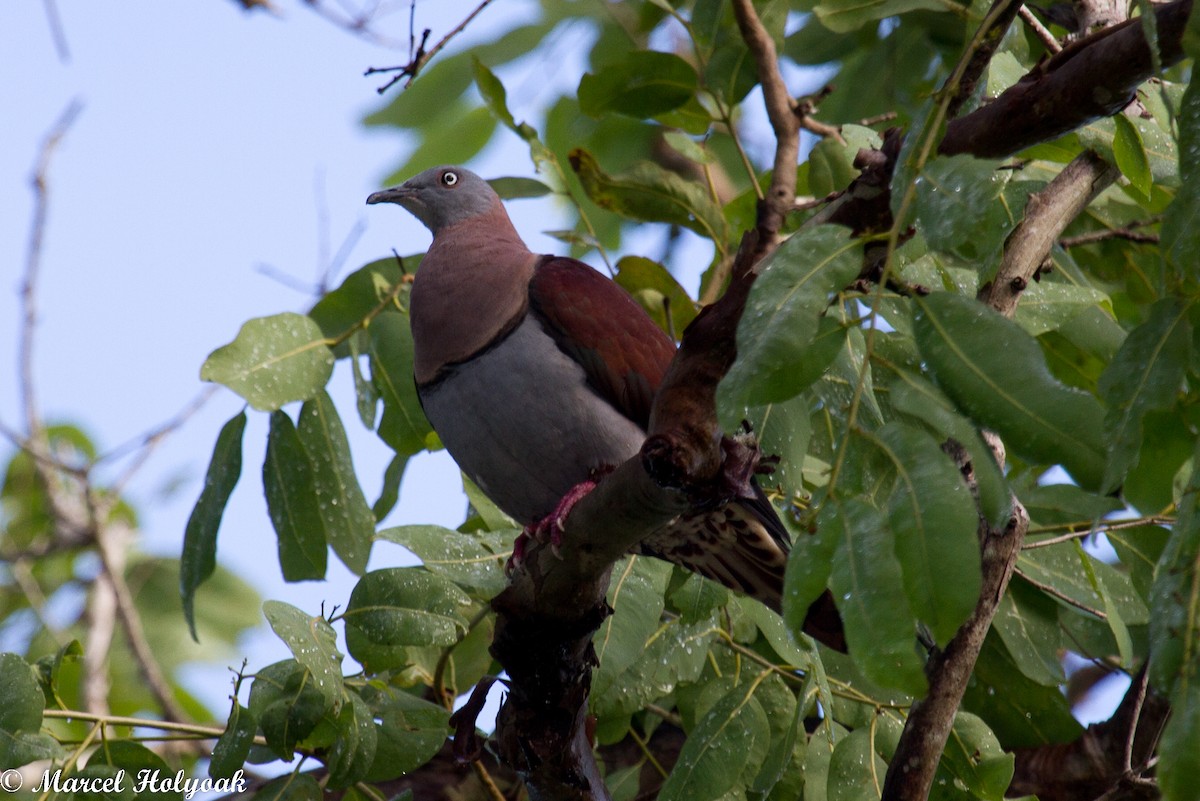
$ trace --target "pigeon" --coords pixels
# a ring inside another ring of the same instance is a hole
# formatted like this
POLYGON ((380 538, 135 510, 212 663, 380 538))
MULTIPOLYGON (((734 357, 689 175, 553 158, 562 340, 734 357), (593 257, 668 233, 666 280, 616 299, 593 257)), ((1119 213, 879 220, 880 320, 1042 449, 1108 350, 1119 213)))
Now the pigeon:
MULTIPOLYGON (((459 166, 441 166, 422 172, 401 185, 371 194, 367 204, 396 203, 417 217, 434 235, 412 285, 409 312, 414 344, 414 373, 419 398, 429 421, 460 468, 497 506, 528 528, 536 525, 585 493, 589 482, 638 453, 644 441, 655 394, 675 353, 675 344, 624 289, 578 259, 531 253, 513 225, 498 195, 483 178, 459 166)), ((667 560, 779 610, 790 539, 774 508, 756 484, 754 497, 684 514, 639 543, 640 553, 667 560)), ((828 593, 809 609, 806 631, 833 648, 846 649, 841 624, 828 593)))

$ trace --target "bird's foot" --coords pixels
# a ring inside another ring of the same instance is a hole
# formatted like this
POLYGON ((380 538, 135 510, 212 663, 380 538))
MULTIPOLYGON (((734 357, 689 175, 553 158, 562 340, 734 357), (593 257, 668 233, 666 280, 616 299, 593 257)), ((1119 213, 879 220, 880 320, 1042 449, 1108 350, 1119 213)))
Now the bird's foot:
POLYGON ((532 537, 540 542, 549 542, 550 547, 555 556, 561 557, 559 548, 563 539, 565 521, 575 505, 596 487, 596 482, 589 479, 573 486, 562 498, 551 513, 527 529, 532 537))
POLYGON ((510 578, 514 571, 520 568, 524 560, 527 546, 531 538, 531 528, 526 526, 514 541, 513 546, 513 550, 505 564, 504 568, 505 576, 510 578))

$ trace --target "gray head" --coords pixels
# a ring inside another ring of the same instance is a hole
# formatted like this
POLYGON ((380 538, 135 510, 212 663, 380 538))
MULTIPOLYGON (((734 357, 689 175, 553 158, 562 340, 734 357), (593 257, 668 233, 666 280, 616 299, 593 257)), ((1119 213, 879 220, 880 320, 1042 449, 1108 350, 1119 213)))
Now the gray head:
POLYGON ((367 204, 396 203, 414 215, 435 234, 442 228, 491 211, 501 201, 488 183, 471 171, 455 166, 442 166, 429 169, 411 178, 399 186, 373 193, 367 200, 367 204))

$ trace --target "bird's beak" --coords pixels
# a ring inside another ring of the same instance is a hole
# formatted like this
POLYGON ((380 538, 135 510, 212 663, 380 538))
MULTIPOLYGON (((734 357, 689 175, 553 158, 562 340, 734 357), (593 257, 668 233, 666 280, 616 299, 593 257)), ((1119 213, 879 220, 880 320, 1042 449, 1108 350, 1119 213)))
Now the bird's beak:
POLYGON ((372 193, 367 199, 366 204, 393 203, 402 203, 403 200, 412 196, 412 191, 405 185, 401 185, 372 193))

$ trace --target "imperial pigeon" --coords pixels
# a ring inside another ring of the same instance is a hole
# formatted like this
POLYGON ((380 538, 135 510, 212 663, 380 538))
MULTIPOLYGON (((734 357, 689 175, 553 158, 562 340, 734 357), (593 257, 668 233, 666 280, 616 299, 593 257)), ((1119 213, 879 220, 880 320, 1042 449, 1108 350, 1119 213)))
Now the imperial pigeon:
MULTIPOLYGON (((532 253, 520 238, 497 194, 486 181, 464 168, 445 166, 424 171, 401 185, 371 194, 366 203, 396 203, 415 215, 434 235, 414 280, 410 301, 416 387, 427 418, 458 465, 495 504, 528 527, 554 512, 563 497, 604 469, 614 467, 636 454, 644 442, 654 395, 675 352, 675 345, 624 290, 579 260, 532 253)), ((755 486, 757 497, 681 517, 641 542, 640 552, 671 561, 779 610, 790 539, 766 496, 755 486)), ((827 644, 845 650, 840 624, 828 593, 809 611, 806 629, 827 644)))

